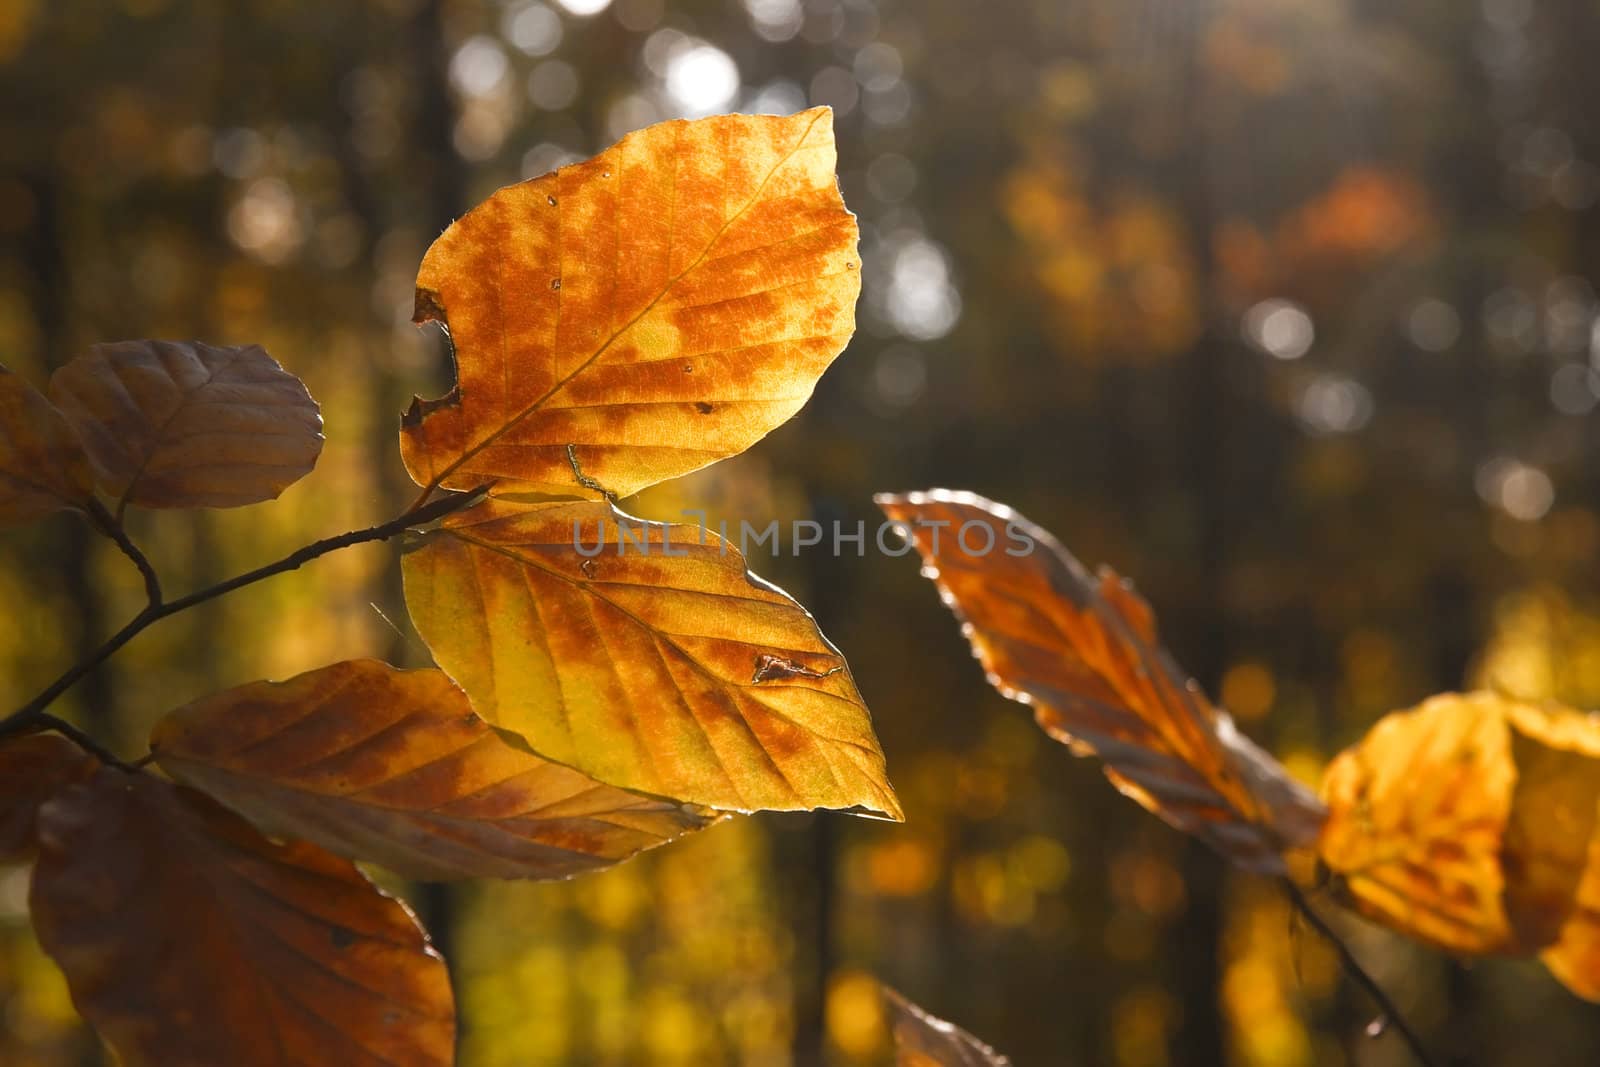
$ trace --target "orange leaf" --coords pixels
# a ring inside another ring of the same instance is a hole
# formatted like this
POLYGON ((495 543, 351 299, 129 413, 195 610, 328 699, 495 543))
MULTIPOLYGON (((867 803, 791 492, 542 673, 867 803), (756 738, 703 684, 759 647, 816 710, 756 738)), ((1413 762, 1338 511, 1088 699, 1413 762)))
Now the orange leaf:
POLYGON ((952 1024, 927 1013, 894 990, 884 986, 883 993, 891 1014, 897 1067, 1010 1067, 1011 1061, 970 1034, 952 1024))
POLYGON ((312 469, 322 448, 320 411, 302 383, 257 346, 215 347, 197 342, 129 341, 95 346, 54 373, 50 385, 51 396, 83 440, 101 487, 124 502, 147 507, 231 507, 272 499, 312 469))
POLYGON ((1339 755, 1326 769, 1321 792, 1330 812, 1318 847, 1321 860, 1340 880, 1340 887, 1363 914, 1419 939, 1451 951, 1475 953, 1509 952, 1518 949, 1504 905, 1505 883, 1500 854, 1516 779, 1503 707, 1492 693, 1437 695, 1411 711, 1386 715, 1357 745, 1339 755))
POLYGON ((454 1013, 446 970, 405 906, 377 891, 352 865, 306 843, 275 844, 203 796, 151 777, 106 769, 60 793, 39 810, 40 844, 29 903, 40 943, 63 970, 75 1004, 129 1067, 348 1067, 359 1063, 433 1067, 453 1061, 454 1013))
POLYGON ((91 774, 98 764, 74 743, 56 734, 34 734, 0 741, 0 863, 19 863, 30 859, 35 849, 35 820, 38 807, 62 788, 91 774))
POLYGON ((1330 811, 1318 849, 1323 863, 1338 879, 1338 890, 1363 914, 1409 935, 1454 952, 1524 954, 1543 949, 1550 968, 1579 994, 1600 997, 1600 861, 1596 831, 1600 800, 1600 720, 1561 707, 1539 708, 1490 693, 1437 695, 1411 711, 1391 713, 1327 768, 1322 789, 1330 811))
POLYGON ((24 379, 0 366, 0 524, 14 524, 28 521, 65 509, 80 509, 93 495, 93 478, 82 447, 62 413, 24 379))
POLYGON ((369 859, 411 878, 563 878, 604 867, 708 824, 712 817, 678 805, 600 784, 567 767, 544 760, 493 730, 471 711, 466 696, 438 670, 401 671, 375 660, 341 662, 279 683, 257 681, 175 709, 157 724, 150 742, 163 769, 221 800, 271 833, 309 840, 350 858, 369 859))
POLYGON ((621 514, 602 501, 552 502, 530 506, 492 499, 451 517, 408 547, 403 562, 407 605, 436 660, 465 689, 479 715, 525 737, 538 752, 615 785, 725 810, 860 808, 901 818, 870 719, 844 660, 800 605, 746 570, 743 558, 725 542, 692 526, 651 523, 621 514))
POLYGON ((1324 813, 1315 798, 1235 728, 1230 716, 1212 706, 1157 642, 1154 618, 1147 604, 1108 568, 1093 577, 1051 535, 1008 508, 969 493, 937 491, 876 498, 888 517, 905 525, 941 595, 963 621, 965 631, 992 684, 1006 696, 1031 706, 1041 727, 1080 755, 1099 755, 1114 786, 1169 823, 1198 836, 1245 869, 1282 874, 1281 850, 1312 843, 1324 813))
POLYGON ((856 224, 837 192, 831 111, 819 107, 790 117, 735 115, 663 123, 631 134, 593 159, 501 190, 445 230, 425 255, 417 281, 416 322, 445 321, 455 352, 458 386, 443 400, 416 401, 402 422, 402 454, 417 484, 467 490, 498 479, 502 489, 571 494, 583 487, 624 495, 741 452, 801 409, 817 380, 852 335, 859 282, 856 224))

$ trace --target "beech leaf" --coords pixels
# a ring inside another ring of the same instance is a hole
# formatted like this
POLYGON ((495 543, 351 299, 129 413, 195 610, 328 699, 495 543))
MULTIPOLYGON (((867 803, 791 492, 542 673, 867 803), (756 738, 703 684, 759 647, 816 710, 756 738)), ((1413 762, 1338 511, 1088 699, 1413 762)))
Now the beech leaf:
POLYGON ((428 249, 417 279, 416 322, 445 322, 454 350, 458 384, 443 400, 415 401, 403 421, 400 445, 408 469, 419 485, 466 490, 496 480, 496 492, 577 493, 602 487, 620 497, 743 451, 803 407, 817 380, 851 337, 860 279, 855 219, 844 207, 836 184, 832 113, 825 107, 790 116, 730 115, 658 124, 630 134, 595 158, 501 190, 457 221, 428 249))
POLYGON ((446 969, 404 905, 378 891, 351 864, 307 843, 276 844, 206 797, 147 775, 102 769, 89 781, 65 788, 39 810, 39 849, 29 904, 40 943, 64 972, 74 1003, 128 1067, 349 1067, 355 1064, 439 1067, 453 1062, 454 1012, 446 969))
POLYGON ((876 497, 888 517, 904 525, 945 602, 957 613, 976 656, 1001 694, 1031 706, 1040 726, 1079 755, 1098 755, 1113 785, 1174 826, 1199 837, 1242 868, 1271 875, 1285 872, 1281 851, 1314 843, 1324 812, 1314 796, 1288 776, 1283 767, 1236 730, 1230 716, 1214 706, 1157 642, 1153 613, 1133 589, 1106 567, 1094 577, 1050 534, 1010 509, 967 492, 938 491, 876 497))
POLYGON ((65 509, 81 509, 93 495, 93 475, 79 440, 61 412, 25 379, 0 366, 0 525, 23 523, 65 509))
POLYGON ((259 346, 217 347, 196 342, 130 341, 96 345, 55 372, 50 383, 51 396, 81 437, 101 487, 120 502, 154 508, 240 506, 274 498, 313 468, 323 444, 320 410, 299 379, 285 370, 259 346))
POLYGON ((403 558, 406 601, 413 619, 439 665, 465 689, 479 715, 522 736, 539 752, 610 784, 724 810, 852 808, 901 818, 866 708, 843 659, 800 605, 747 570, 742 556, 726 542, 693 526, 649 522, 624 515, 602 501, 558 501, 532 505, 491 498, 412 541, 403 558))
POLYGON ((73 742, 56 734, 41 733, 0 740, 0 863, 18 863, 30 859, 35 849, 35 820, 39 806, 64 787, 93 773, 98 764, 73 742))
POLYGON ((418 880, 481 877, 554 879, 599 869, 708 824, 715 816, 596 782, 577 771, 541 758, 494 730, 473 713, 464 694, 439 670, 402 671, 379 661, 339 662, 280 683, 256 682, 207 697, 171 712, 157 724, 150 743, 160 765, 177 779, 211 794, 269 832, 309 840, 347 857, 373 861, 418 880))
POLYGON ((1010 1060, 959 1027, 929 1014, 891 988, 883 987, 883 994, 890 1011, 897 1067, 1010 1067, 1010 1060))

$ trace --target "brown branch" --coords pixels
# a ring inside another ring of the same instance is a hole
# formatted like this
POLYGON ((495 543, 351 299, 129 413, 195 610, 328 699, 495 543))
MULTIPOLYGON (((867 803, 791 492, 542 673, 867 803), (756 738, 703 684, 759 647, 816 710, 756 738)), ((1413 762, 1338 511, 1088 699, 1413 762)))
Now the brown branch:
POLYGON ((43 709, 154 622, 248 585, 296 568, 329 553, 359 544, 390 539, 409 528, 431 522, 480 501, 486 490, 481 489, 468 493, 452 494, 411 510, 383 524, 321 540, 305 546, 279 560, 172 601, 160 601, 158 585, 150 604, 103 644, 14 713, 0 721, 0 737, 29 731, 46 717, 43 709))
POLYGON ((1397 1006, 1375 979, 1362 966, 1337 932, 1312 907, 1296 884, 1286 875, 1280 881, 1292 905, 1308 924, 1322 936, 1336 952, 1344 969, 1375 1001, 1381 1015, 1369 1032, 1375 1036, 1391 1025, 1400 1035, 1417 1061, 1425 1067, 1435 1067, 1422 1042, 1397 1006))
POLYGON ((119 514, 115 516, 104 507, 99 500, 91 497, 88 506, 88 513, 91 524, 100 532, 115 542, 119 549, 134 563, 143 577, 149 606, 159 606, 162 602, 162 592, 158 576, 152 564, 127 534, 119 514))

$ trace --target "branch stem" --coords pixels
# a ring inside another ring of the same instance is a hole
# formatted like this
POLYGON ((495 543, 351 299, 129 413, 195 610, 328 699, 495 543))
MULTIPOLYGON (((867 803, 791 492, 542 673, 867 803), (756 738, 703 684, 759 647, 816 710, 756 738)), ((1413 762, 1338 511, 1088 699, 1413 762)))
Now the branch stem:
POLYGON ((1321 935, 1335 951, 1344 969, 1375 1001, 1380 1011, 1380 1022, 1385 1026, 1393 1025, 1421 1067, 1434 1067, 1434 1063, 1419 1037, 1394 1002, 1370 973, 1365 970, 1338 933, 1314 910, 1297 885, 1286 875, 1280 881, 1288 898, 1295 909, 1317 933, 1321 935))
POLYGON ((115 543, 125 556, 133 562, 143 578, 149 606, 160 606, 163 596, 158 574, 149 560, 128 535, 122 522, 120 512, 116 516, 109 512, 99 500, 91 497, 88 506, 88 514, 92 525, 115 543))
MULTIPOLYGON (((48 720, 49 726, 36 728, 75 729, 44 711, 59 696, 155 622, 248 585, 297 568, 328 553, 359 544, 390 539, 409 528, 430 522, 474 504, 482 498, 483 490, 452 495, 410 509, 389 522, 313 542, 272 563, 171 601, 162 600, 153 570, 148 570, 148 560, 141 566, 151 598, 149 604, 91 654, 72 667, 21 708, 0 721, 0 737, 27 731, 48 720)), ((113 519, 107 532, 138 565, 145 558, 124 534, 118 537, 122 527, 113 519)), ((81 735, 67 734, 82 745, 81 735)))

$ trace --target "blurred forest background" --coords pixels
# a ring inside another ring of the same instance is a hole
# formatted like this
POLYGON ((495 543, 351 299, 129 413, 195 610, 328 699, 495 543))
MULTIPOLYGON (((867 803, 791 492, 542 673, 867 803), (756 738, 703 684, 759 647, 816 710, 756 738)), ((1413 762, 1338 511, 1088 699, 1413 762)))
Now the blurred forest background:
MULTIPOLYGON (((645 495, 632 510, 659 519, 701 506, 715 519, 877 521, 871 492, 945 486, 982 491, 1051 528, 1081 557, 1131 574, 1160 611, 1171 647, 1252 734, 1308 780, 1382 713, 1465 684, 1600 705, 1600 297, 1600 13, 1591 0, 261 0, 0 0, 0 360, 36 381, 94 341, 151 336, 263 344, 323 402, 329 444, 317 471, 275 503, 227 514, 135 514, 133 532, 181 592, 401 510, 410 497, 395 443, 398 411, 449 382, 441 338, 409 326, 414 272, 425 246, 451 219, 495 188, 598 151, 629 130, 671 116, 833 105, 846 201, 861 216, 865 286, 858 335, 802 416, 745 456, 645 495)), ((574 884, 408 887, 456 970, 468 1067, 574 1064, 851 1065, 883 1062, 874 973, 1031 1066, 1379 1065, 1408 1063, 1396 1041, 1362 1036, 1373 1009, 1276 895, 1137 809, 989 688, 913 560, 789 551, 750 562, 808 604, 853 663, 910 817, 903 827, 833 816, 745 818, 574 884)), ((425 662, 399 603, 396 552, 368 545, 161 624, 75 690, 60 707, 133 755, 158 713, 213 689, 367 653, 425 662)), ((1456 963, 1350 919, 1351 942, 1450 1063, 1590 1065, 1600 1053, 1600 1009, 1571 998, 1533 962, 1456 963)), ((5 536, 0 568, 0 667, 8 702, 18 705, 141 606, 141 582, 114 549, 66 516, 5 536)), ((25 924, 26 873, 0 870, 0 1064, 77 1066, 103 1062, 25 924)))

